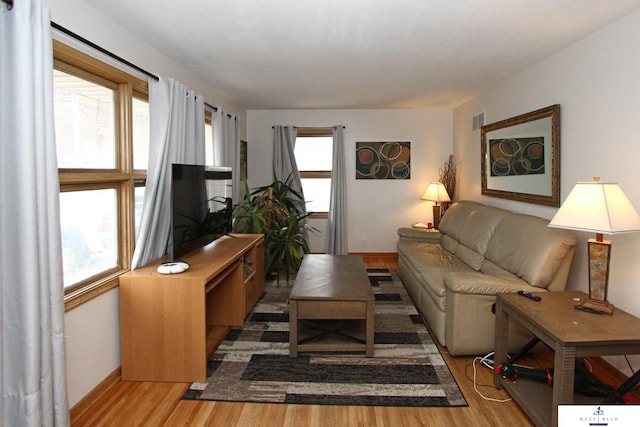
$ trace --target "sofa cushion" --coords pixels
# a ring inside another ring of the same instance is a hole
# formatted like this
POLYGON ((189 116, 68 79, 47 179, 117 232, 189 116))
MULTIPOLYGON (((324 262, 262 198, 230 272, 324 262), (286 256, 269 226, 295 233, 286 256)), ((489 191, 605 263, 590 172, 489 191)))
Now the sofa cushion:
POLYGON ((481 266, 480 271, 485 274, 493 276, 506 277, 517 277, 516 275, 498 266, 489 260, 485 258, 481 266))
POLYGON ((435 302, 439 309, 446 311, 446 290, 443 279, 444 275, 452 271, 469 272, 473 271, 472 269, 453 254, 443 248, 438 244, 410 241, 399 241, 398 246, 399 254, 404 260, 419 277, 421 283, 425 290, 435 302))
POLYGON ((471 211, 465 223, 464 223, 458 239, 460 243, 484 257, 486 251, 490 240, 498 224, 507 216, 512 214, 505 210, 499 208, 480 205, 471 211))
POLYGON ((441 245, 447 250, 452 253, 455 253, 458 245, 460 245, 458 241, 452 237, 446 234, 443 234, 440 241, 441 245))
POLYGON ((478 203, 465 201, 464 203, 455 203, 448 209, 439 226, 443 236, 441 240, 442 245, 476 271, 480 270, 489 241, 495 229, 502 219, 511 213, 502 209, 482 205, 478 203))
POLYGON ((548 220, 528 215, 514 214, 508 216, 502 220, 496 229, 489 243, 485 256, 490 261, 497 266, 523 279, 531 285, 540 288, 547 288, 569 250, 577 244, 577 238, 574 233, 567 230, 548 228, 548 220))
POLYGON ((468 247, 462 244, 458 244, 456 248, 455 253, 456 256, 470 267, 476 271, 480 270, 481 265, 484 259, 484 255, 483 255, 468 247))
POLYGON ((484 206, 479 203, 470 201, 464 201, 464 203, 453 203, 447 210, 441 220, 438 227, 440 231, 458 241, 460 241, 460 236, 465 225, 473 211, 479 207, 484 206))

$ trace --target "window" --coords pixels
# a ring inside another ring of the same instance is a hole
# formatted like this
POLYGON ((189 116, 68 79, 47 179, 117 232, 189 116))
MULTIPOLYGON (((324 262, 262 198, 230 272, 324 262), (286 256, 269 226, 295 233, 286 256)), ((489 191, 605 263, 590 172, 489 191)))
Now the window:
POLYGON ((134 170, 146 171, 148 167, 149 145, 149 136, 150 122, 149 103, 147 99, 142 99, 134 95, 132 99, 132 120, 133 142, 133 164, 134 170))
POLYGON ((298 129, 294 151, 305 198, 307 211, 312 212, 312 217, 327 217, 330 201, 333 138, 332 129, 328 128, 298 129))
POLYGON ((209 166, 214 166, 213 137, 212 116, 210 111, 206 110, 205 113, 205 164, 209 166))
POLYGON ((115 133, 116 97, 116 85, 104 86, 59 70, 54 70, 54 107, 58 168, 113 169, 116 163, 115 152, 116 137, 115 133))
POLYGON ((73 191, 67 191, 60 193, 60 210, 63 253, 63 268, 65 288, 116 266, 118 262, 117 215, 117 190, 113 188, 73 191))
POLYGON ((60 43, 54 40, 54 111, 57 155, 60 185, 60 207, 65 304, 67 310, 118 285, 118 276, 129 269, 135 240, 135 225, 139 222, 146 175, 149 140, 149 115, 147 83, 60 43))
POLYGON ((132 120, 133 142, 134 191, 134 225, 136 239, 138 235, 142 212, 142 208, 146 186, 146 174, 148 166, 149 144, 150 117, 148 100, 139 98, 134 96, 132 103, 132 120))

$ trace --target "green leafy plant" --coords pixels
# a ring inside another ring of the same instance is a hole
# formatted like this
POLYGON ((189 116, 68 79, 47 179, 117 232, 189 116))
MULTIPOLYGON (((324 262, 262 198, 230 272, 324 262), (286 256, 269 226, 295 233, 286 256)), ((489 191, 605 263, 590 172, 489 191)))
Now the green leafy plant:
POLYGON ((288 283, 300 266, 303 255, 310 252, 307 237, 307 232, 318 231, 306 223, 306 218, 311 214, 304 211, 305 202, 303 196, 291 186, 294 177, 290 174, 284 181, 279 180, 274 171, 273 182, 269 185, 257 188, 251 192, 245 180, 245 198, 239 203, 234 206, 234 223, 237 231, 247 233, 260 233, 265 235, 265 273, 271 273, 276 274, 278 282, 282 273, 288 283))

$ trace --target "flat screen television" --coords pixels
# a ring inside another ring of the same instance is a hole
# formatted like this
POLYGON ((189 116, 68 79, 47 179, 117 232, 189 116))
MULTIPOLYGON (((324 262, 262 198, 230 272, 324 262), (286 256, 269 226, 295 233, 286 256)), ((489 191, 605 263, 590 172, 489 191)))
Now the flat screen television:
POLYGON ((232 231, 232 168, 220 167, 206 167, 201 165, 179 164, 172 164, 171 193, 171 233, 168 250, 169 262, 179 262, 183 256, 199 248, 232 231))

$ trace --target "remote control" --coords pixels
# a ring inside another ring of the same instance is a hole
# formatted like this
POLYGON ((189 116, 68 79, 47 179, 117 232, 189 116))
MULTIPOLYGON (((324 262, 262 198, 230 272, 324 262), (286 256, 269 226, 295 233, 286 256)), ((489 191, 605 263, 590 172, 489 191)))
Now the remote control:
POLYGON ((516 292, 520 295, 535 301, 540 301, 541 299, 541 297, 537 295, 524 291, 521 290, 521 291, 516 292))

